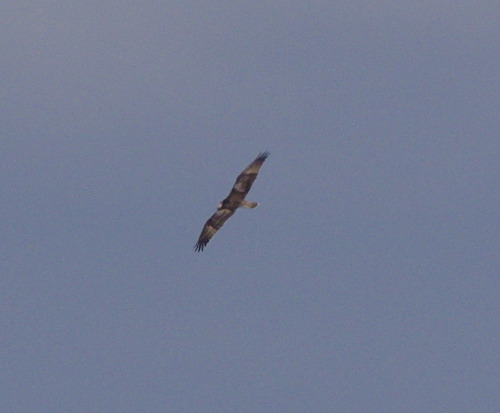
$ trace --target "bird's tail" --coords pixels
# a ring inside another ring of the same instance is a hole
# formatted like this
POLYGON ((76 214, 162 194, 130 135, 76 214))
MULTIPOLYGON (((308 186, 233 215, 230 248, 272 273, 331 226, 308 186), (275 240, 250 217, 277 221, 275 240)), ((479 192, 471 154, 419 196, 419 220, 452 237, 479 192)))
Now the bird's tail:
POLYGON ((253 201, 249 201, 243 200, 240 205, 240 207, 247 208, 254 208, 258 206, 258 203, 253 201))

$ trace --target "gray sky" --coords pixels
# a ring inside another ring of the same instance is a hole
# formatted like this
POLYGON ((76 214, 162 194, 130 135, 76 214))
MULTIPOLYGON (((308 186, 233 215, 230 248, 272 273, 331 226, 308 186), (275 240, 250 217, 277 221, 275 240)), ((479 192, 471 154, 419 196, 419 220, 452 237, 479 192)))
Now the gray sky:
POLYGON ((273 1, 8 1, 0 6, 1 175, 0 404, 1 412, 415 412, 491 412, 500 410, 498 391, 498 282, 499 66, 500 10, 495 1, 273 1), (258 209, 238 211, 200 254, 192 250, 203 224, 230 189, 236 176, 259 152, 271 152, 248 198, 260 202, 258 209))

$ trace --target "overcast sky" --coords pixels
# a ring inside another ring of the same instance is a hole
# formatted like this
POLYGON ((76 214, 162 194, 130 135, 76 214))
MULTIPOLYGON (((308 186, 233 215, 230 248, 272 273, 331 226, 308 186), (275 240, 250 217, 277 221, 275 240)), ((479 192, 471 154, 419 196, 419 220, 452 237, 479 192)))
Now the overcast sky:
POLYGON ((0 302, 0 411, 5 412, 188 412, 489 413, 500 410, 498 341, 499 245, 499 125, 500 9, 496 1, 189 1, 138 1, 4 0, 0 6, 0 189, 1 193, 0 302), (238 173, 265 149, 271 152, 247 199, 261 203, 257 209, 238 211, 200 254, 192 250, 204 223, 230 189, 238 173))

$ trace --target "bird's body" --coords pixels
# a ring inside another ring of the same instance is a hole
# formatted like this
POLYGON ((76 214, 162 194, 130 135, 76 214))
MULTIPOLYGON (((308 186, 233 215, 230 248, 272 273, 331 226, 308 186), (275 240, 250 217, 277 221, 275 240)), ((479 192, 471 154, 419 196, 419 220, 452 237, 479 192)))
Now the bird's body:
POLYGON ((245 198, 257 176, 260 169, 269 154, 268 152, 263 152, 246 168, 240 173, 230 193, 219 205, 215 213, 208 219, 203 228, 195 247, 195 251, 202 251, 216 232, 222 227, 226 220, 234 214, 237 208, 241 207, 248 208, 254 208, 259 204, 256 202, 246 201, 245 198))

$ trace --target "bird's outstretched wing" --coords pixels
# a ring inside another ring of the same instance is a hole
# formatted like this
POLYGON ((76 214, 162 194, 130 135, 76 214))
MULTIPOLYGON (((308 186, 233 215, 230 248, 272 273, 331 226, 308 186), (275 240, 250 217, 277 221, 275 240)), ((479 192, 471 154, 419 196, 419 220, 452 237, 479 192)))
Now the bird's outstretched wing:
POLYGON ((250 190, 259 172, 259 171, 267 157, 269 156, 269 152, 265 151, 267 152, 260 153, 255 160, 242 171, 238 176, 229 195, 222 203, 226 202, 233 206, 238 207, 250 190))
POLYGON ((221 228, 227 219, 234 214, 235 210, 221 207, 207 220, 202 230, 198 240, 195 246, 195 251, 203 251, 204 248, 217 231, 221 228))

